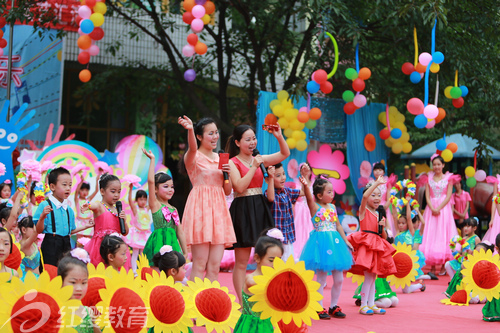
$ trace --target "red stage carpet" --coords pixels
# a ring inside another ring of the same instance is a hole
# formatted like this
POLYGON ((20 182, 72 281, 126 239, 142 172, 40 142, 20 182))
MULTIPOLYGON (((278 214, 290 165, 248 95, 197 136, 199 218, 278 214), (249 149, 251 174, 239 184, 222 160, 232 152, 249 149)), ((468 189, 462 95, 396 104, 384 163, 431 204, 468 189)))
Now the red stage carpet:
MULTIPOLYGON (((347 319, 337 319, 314 321, 308 332, 315 333, 348 332, 361 333, 373 332, 380 333, 432 332, 448 333, 457 332, 500 332, 500 322, 489 323, 482 321, 482 304, 474 304, 467 306, 452 306, 441 304, 440 300, 444 298, 444 292, 450 279, 448 276, 441 276, 439 281, 426 280, 427 288, 425 292, 416 292, 412 294, 403 294, 401 290, 396 291, 400 304, 395 308, 386 309, 387 315, 379 315, 365 316, 357 313, 358 309, 355 305, 352 296, 357 285, 352 283, 351 279, 345 278, 339 304, 346 315, 347 319)), ((220 283, 229 288, 230 292, 234 293, 232 282, 231 273, 220 273, 220 283)), ((325 306, 329 306, 330 294, 330 289, 333 282, 329 276, 325 290, 325 306)), ((207 332, 204 328, 194 328, 195 333, 207 332)))

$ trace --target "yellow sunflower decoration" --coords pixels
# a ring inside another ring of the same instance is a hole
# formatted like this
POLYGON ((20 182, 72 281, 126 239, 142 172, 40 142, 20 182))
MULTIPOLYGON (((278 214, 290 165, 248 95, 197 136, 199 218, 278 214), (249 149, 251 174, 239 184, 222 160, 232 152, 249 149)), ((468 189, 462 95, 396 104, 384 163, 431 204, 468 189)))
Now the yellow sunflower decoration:
POLYGON ((354 274, 350 272, 347 272, 346 276, 347 278, 351 278, 352 282, 357 284, 359 287, 364 281, 364 275, 354 274))
POLYGON ((278 323, 282 320, 284 324, 288 324, 293 320, 296 326, 301 327, 302 323, 311 326, 311 318, 317 320, 319 319, 317 311, 322 311, 322 307, 317 302, 323 298, 317 291, 320 286, 318 282, 314 281, 314 272, 306 270, 304 262, 300 261, 296 264, 291 256, 286 263, 278 258, 275 259, 273 268, 269 267, 262 267, 262 275, 253 277, 256 285, 249 288, 249 291, 254 294, 249 300, 257 303, 253 306, 252 310, 256 312, 261 312, 261 319, 271 318, 271 322, 275 328, 278 327, 278 323))
POLYGON ((450 298, 442 299, 440 302, 447 305, 468 306, 470 301, 470 293, 466 291, 465 283, 462 281, 457 287, 455 292, 450 298))
POLYGON ((393 256, 394 261, 398 272, 394 274, 387 277, 387 281, 396 288, 403 288, 407 286, 411 285, 411 282, 415 281, 416 276, 418 275, 417 270, 420 266, 418 263, 418 257, 410 245, 399 243, 397 245, 393 245, 397 251, 393 256))
POLYGON ((493 255, 490 250, 486 251, 483 250, 479 251, 474 251, 473 254, 468 256, 468 260, 462 264, 466 267, 462 270, 463 280, 462 280, 466 285, 466 289, 468 293, 472 292, 472 296, 477 296, 481 299, 487 298, 488 302, 495 298, 500 298, 500 259, 498 254, 493 255))
POLYGON ((184 301, 187 299, 181 283, 175 283, 173 277, 166 277, 165 273, 161 271, 161 274, 147 275, 147 282, 143 282, 146 292, 146 305, 150 310, 147 327, 154 327, 155 333, 177 333, 188 332, 188 328, 194 326, 190 316, 193 307, 193 303, 189 301, 184 301))
POLYGON ((142 280, 146 281, 148 275, 158 276, 158 272, 149 266, 149 261, 146 256, 142 252, 139 256, 137 261, 138 265, 137 271, 139 272, 139 276, 142 280))
POLYGON ((75 332, 74 327, 81 323, 81 318, 73 315, 73 311, 69 310, 78 308, 81 304, 79 300, 72 300, 73 288, 70 286, 62 287, 62 280, 60 276, 50 281, 49 273, 43 272, 38 278, 32 273, 28 271, 24 283, 17 277, 13 278, 10 284, 3 284, 0 288, 0 301, 2 305, 0 308, 0 329, 2 333, 13 332, 75 332))
POLYGON ((86 265, 89 273, 88 285, 88 289, 86 294, 81 300, 83 305, 90 307, 95 307, 101 300, 99 292, 100 289, 106 289, 106 280, 112 277, 112 267, 105 268, 104 263, 99 263, 97 267, 90 263, 86 265))
POLYGON ((99 292, 102 301, 97 304, 97 307, 102 314, 96 322, 97 325, 104 328, 103 332, 128 333, 132 333, 147 332, 148 309, 145 300, 145 290, 142 288, 140 279, 135 279, 132 269, 127 273, 123 268, 119 273, 114 270, 111 271, 112 277, 105 280, 106 285, 106 289, 100 289, 99 292))
POLYGON ((196 277, 194 282, 188 280, 188 288, 185 289, 189 296, 188 299, 194 305, 192 317, 196 319, 196 325, 201 326, 205 325, 208 333, 214 330, 218 333, 225 332, 230 333, 235 326, 241 314, 238 310, 241 306, 235 302, 236 297, 228 292, 228 288, 222 286, 216 281, 212 282, 207 279, 202 280, 196 277))

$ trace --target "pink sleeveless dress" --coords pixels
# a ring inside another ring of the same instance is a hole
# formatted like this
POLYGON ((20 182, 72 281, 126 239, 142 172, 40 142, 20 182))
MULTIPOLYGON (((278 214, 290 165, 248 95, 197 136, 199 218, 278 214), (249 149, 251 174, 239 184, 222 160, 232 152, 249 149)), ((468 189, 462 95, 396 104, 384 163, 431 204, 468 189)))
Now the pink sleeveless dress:
MULTIPOLYGON (((100 254, 100 248, 102 241, 105 236, 109 234, 116 233, 120 234, 120 225, 118 217, 117 217, 108 211, 106 210, 102 214, 95 218, 94 234, 91 240, 85 245, 84 249, 89 253, 92 265, 96 266, 103 261, 103 260, 100 254)), ((124 267, 127 271, 130 267, 130 254, 131 253, 127 252, 127 262, 124 267)))

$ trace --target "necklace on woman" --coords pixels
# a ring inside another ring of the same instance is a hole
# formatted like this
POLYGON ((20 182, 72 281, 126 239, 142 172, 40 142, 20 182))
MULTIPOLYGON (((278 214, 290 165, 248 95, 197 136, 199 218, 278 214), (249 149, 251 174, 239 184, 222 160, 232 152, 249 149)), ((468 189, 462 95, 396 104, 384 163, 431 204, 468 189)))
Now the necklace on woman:
POLYGON ((108 212, 109 212, 115 216, 118 217, 118 214, 114 212, 109 208, 111 207, 108 207, 105 203, 101 201, 101 202, 108 212))
POLYGON ((244 160, 239 156, 238 155, 238 159, 246 165, 248 165, 250 167, 252 166, 253 158, 253 156, 250 161, 246 161, 244 160))

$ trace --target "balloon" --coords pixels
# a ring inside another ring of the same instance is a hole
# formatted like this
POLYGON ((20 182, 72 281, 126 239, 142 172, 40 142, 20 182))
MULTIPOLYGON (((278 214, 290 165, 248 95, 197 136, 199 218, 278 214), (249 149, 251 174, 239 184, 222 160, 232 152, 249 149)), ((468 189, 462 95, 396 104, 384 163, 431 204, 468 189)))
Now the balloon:
POLYGON ((320 109, 315 107, 316 108, 312 108, 309 112, 309 118, 312 120, 317 120, 321 117, 321 113, 322 114, 320 109))
POLYGON ((99 54, 100 50, 98 46, 96 45, 91 45, 89 49, 88 50, 88 51, 91 56, 95 56, 99 54))
POLYGON ((283 117, 285 112, 284 106, 280 104, 277 105, 272 108, 273 115, 274 114, 278 117, 283 117))
POLYGON ((403 148, 402 151, 407 154, 411 152, 412 151, 412 147, 411 143, 407 142, 403 144, 403 148))
POLYGON ((311 80, 313 81, 309 81, 306 86, 307 90, 310 94, 313 94, 318 92, 320 88, 320 84, 319 84, 315 81, 311 80))
POLYGON ((460 108, 464 105, 464 101, 462 97, 458 97, 460 98, 454 99, 453 98, 452 103, 455 108, 460 108))
POLYGON ((290 128, 288 128, 284 130, 284 134, 286 138, 291 137, 293 136, 293 132, 296 132, 294 131, 290 128))
POLYGON ((195 73, 194 69, 189 69, 185 71, 184 75, 184 79, 189 82, 191 82, 195 80, 196 78, 196 71, 195 73))
POLYGON ((347 79, 354 80, 358 78, 358 74, 356 70, 353 68, 349 68, 345 70, 345 75, 347 79))
POLYGON ((430 69, 431 72, 434 73, 438 73, 440 69, 440 65, 436 63, 432 63, 430 69))
POLYGON ((435 125, 435 120, 429 120, 428 118, 427 126, 426 124, 425 128, 430 129, 434 127, 435 125))
POLYGON ((364 67, 359 70, 358 77, 363 80, 366 80, 370 78, 371 76, 371 70, 369 68, 365 67, 364 67))
POLYGON ((453 142, 452 142, 448 144, 446 148, 450 150, 453 154, 457 152, 458 148, 457 144, 453 142))
POLYGON ((399 142, 397 142, 393 144, 391 149, 394 154, 399 154, 401 153, 403 149, 403 145, 399 142))
POLYGON ((89 19, 85 19, 81 21, 80 26, 81 31, 85 34, 89 34, 94 30, 94 26, 93 22, 89 19))
POLYGON ((470 188, 475 187, 477 183, 476 179, 473 177, 466 179, 466 185, 470 188))
POLYGON ((387 129, 389 128, 386 128, 382 129, 379 133, 380 138, 383 140, 385 140, 387 139, 391 136, 391 132, 387 129))
POLYGON ((83 2, 82 0, 82 6, 83 4, 85 5, 89 7, 89 8, 93 8, 96 4, 96 0, 86 0, 83 2))
POLYGON ((288 137, 291 137, 295 139, 296 141, 300 141, 302 137, 302 134, 301 136, 302 131, 298 130, 294 130, 293 132, 292 130, 292 134, 288 137))
POLYGON ((303 151, 307 149, 307 142, 304 140, 300 140, 298 141, 297 141, 296 145, 296 149, 300 151, 303 151))
POLYGON ((93 10, 95 13, 99 13, 103 15, 107 12, 107 8, 106 4, 102 2, 97 2, 93 8, 93 10))
POLYGON ((425 127, 427 124, 427 118, 422 114, 418 115, 417 115, 414 120, 414 123, 416 127, 421 129, 425 127))
POLYGON ((288 100, 289 96, 288 92, 284 90, 282 90, 277 93, 277 97, 279 101, 284 101, 288 100))
POLYGON ((419 55, 419 63, 420 63, 424 66, 428 66, 428 64, 432 61, 432 57, 429 53, 425 52, 424 52, 419 55))
POLYGON ((0 48, 2 48, 2 49, 6 47, 8 43, 6 39, 2 38, 0 40, 0 48))
POLYGON ((211 1, 207 1, 204 6, 206 10, 206 14, 210 15, 214 13, 215 11, 215 6, 213 2, 211 1))
POLYGON ((196 4, 201 5, 203 5, 208 1, 204 0, 195 0, 196 4))
POLYGON ((440 150, 442 151, 446 149, 447 147, 446 141, 443 139, 439 139, 441 140, 437 140, 436 145, 436 149, 440 150))
POLYGON ((385 140, 385 145, 390 148, 391 148, 394 143, 394 140, 391 138, 389 138, 385 140))
POLYGON ((289 122, 289 126, 292 130, 297 131, 303 129, 304 125, 303 123, 299 122, 297 118, 296 117, 290 121, 289 122))
POLYGON ((370 152, 376 149, 376 140, 373 134, 367 134, 364 139, 364 146, 367 151, 370 152))
POLYGON ((183 4, 183 8, 184 8, 186 12, 191 12, 191 11, 195 5, 196 5, 195 0, 184 0, 183 4))
POLYGON ((187 42, 191 45, 194 46, 196 45, 198 41, 198 36, 194 33, 190 33, 192 34, 189 34, 187 38, 187 42))
POLYGON ((474 177, 474 176, 476 172, 474 168, 475 167, 469 166, 465 168, 465 175, 470 178, 470 177, 474 177))
POLYGON ((407 62, 402 65, 402 72, 407 75, 409 75, 413 72, 415 71, 414 65, 412 63, 408 62, 407 62))
MULTIPOLYGON (((348 90, 345 90, 342 96, 343 100, 347 103, 350 102, 352 102, 354 98, 354 93, 352 91, 348 90)), ((385 117, 385 114, 384 115, 385 117)))
POLYGON ((290 149, 295 149, 296 147, 297 141, 295 139, 291 138, 287 138, 286 141, 287 144, 290 149))
POLYGON ((274 114, 270 113, 266 115, 264 122, 264 124, 269 125, 277 124, 277 118, 274 114))
POLYGON ((421 77, 420 73, 415 71, 410 74, 410 81, 415 84, 419 83, 421 81, 421 77))
POLYGON ((391 130, 391 137, 395 139, 397 139, 401 138, 402 134, 402 131, 400 129, 396 128, 395 128, 391 130))
POLYGON ((83 65, 88 64, 90 59, 90 54, 88 52, 84 51, 83 51, 79 53, 78 58, 78 62, 83 65))
POLYGON ((287 109, 285 109, 284 113, 284 117, 290 122, 295 119, 296 119, 295 115, 294 114, 293 109, 289 108, 287 109))
POLYGON ((463 97, 467 96, 468 92, 469 92, 467 87, 465 86, 460 86, 460 88, 462 92, 461 97, 463 97))
POLYGON ((331 93, 333 89, 333 85, 328 81, 326 81, 320 85, 320 88, 323 93, 327 94, 331 93))
POLYGON ((416 67, 415 68, 416 71, 423 74, 424 73, 426 72, 426 66, 422 65, 424 64, 418 63, 416 67))
POLYGON ((205 14, 206 11, 204 7, 200 5, 196 5, 192 8, 191 12, 195 18, 201 19, 205 14))
POLYGON ((328 75, 325 70, 320 69, 316 71, 315 71, 314 75, 314 79, 317 83, 321 85, 322 84, 327 81, 327 77, 328 75))
POLYGON ((423 113, 424 111, 424 105, 422 101, 420 99, 416 98, 411 98, 407 103, 407 111, 414 115, 419 115, 423 113))
POLYGON ((185 57, 189 57, 193 56, 195 52, 195 48, 191 45, 188 45, 190 44, 183 46, 182 51, 182 52, 185 57))
POLYGON ((289 123, 287 119, 285 118, 280 118, 278 121, 278 123, 282 129, 288 129, 289 125, 289 123))
POLYGON ((438 116, 439 112, 438 108, 435 105, 431 104, 427 104, 429 105, 425 106, 423 113, 428 119, 434 119, 438 116))
POLYGON ((210 23, 212 19, 210 16, 211 15, 206 14, 201 18, 204 24, 206 25, 210 23))
POLYGON ((1 18, 0 16, 0 29, 5 27, 5 26, 7 22, 6 23, 6 18, 2 16, 1 18))
POLYGON ((88 82, 91 78, 91 72, 89 70, 85 69, 81 71, 80 70, 79 77, 80 81, 85 83, 88 82))
POLYGON ((306 121, 305 127, 311 130, 312 129, 314 129, 316 127, 317 123, 315 120, 310 119, 307 123, 306 121))
POLYGON ((435 119, 436 123, 438 123, 445 118, 446 114, 446 111, 442 108, 438 108, 439 112, 438 116, 435 119))
POLYGON ((484 181, 486 178, 486 172, 483 170, 477 170, 474 176, 475 179, 480 182, 484 181))
POLYGON ((440 64, 444 61, 444 54, 441 52, 437 51, 432 54, 432 59, 433 63, 440 64))
POLYGON ((104 36, 104 32, 102 28, 100 27, 94 27, 93 31, 88 35, 94 40, 97 41, 101 40, 104 36))
POLYGON ((399 140, 400 142, 405 143, 409 141, 410 140, 410 136, 408 132, 403 132, 401 138, 399 140))
POLYGON ((384 123, 382 124, 387 125, 386 120, 386 113, 384 112, 380 112, 378 116, 378 118, 379 122, 384 123))
POLYGON ((299 112, 298 116, 297 117, 298 120, 302 123, 306 123, 309 119, 309 114, 306 112, 299 112))
POLYGON ((194 33, 198 33, 202 31, 204 27, 204 24, 202 20, 196 18, 192 20, 191 25, 191 29, 194 33))
POLYGON ((446 87, 444 91, 445 97, 449 98, 450 99, 452 98, 450 93, 452 88, 454 87, 450 86, 447 86, 449 87, 446 87))
POLYGON ((79 16, 83 19, 89 19, 92 13, 91 9, 87 6, 81 6, 78 8, 78 12, 79 16))
POLYGON ((450 90, 450 94, 453 99, 457 99, 457 98, 461 97, 462 93, 462 89, 461 91, 460 87, 454 87, 450 90))
POLYGON ((206 53, 207 51, 207 45, 205 43, 199 42, 195 45, 194 49, 197 54, 202 55, 206 53))
POLYGON ((366 97, 364 95, 360 94, 358 95, 356 95, 353 100, 353 104, 358 108, 360 108, 366 105, 366 97))
POLYGON ((80 49, 85 50, 89 48, 91 46, 92 42, 91 38, 87 35, 83 35, 79 37, 77 41, 77 44, 80 49))
POLYGON ((362 79, 358 78, 356 78, 353 82, 352 86, 354 91, 360 92, 364 90, 365 88, 365 83, 362 79))
POLYGON ((182 20, 183 18, 183 22, 187 24, 191 24, 194 19, 194 16, 190 13, 192 12, 184 12, 183 15, 182 20))
POLYGON ((349 115, 350 115, 354 114, 357 109, 353 102, 348 102, 350 103, 346 103, 343 108, 345 113, 349 115))
POLYGON ((104 22, 104 16, 102 14, 98 13, 94 13, 90 16, 90 20, 94 23, 94 26, 99 27, 100 25, 101 27, 104 22))
POLYGON ((449 149, 445 149, 441 152, 441 156, 445 162, 450 162, 453 158, 453 154, 449 149))

